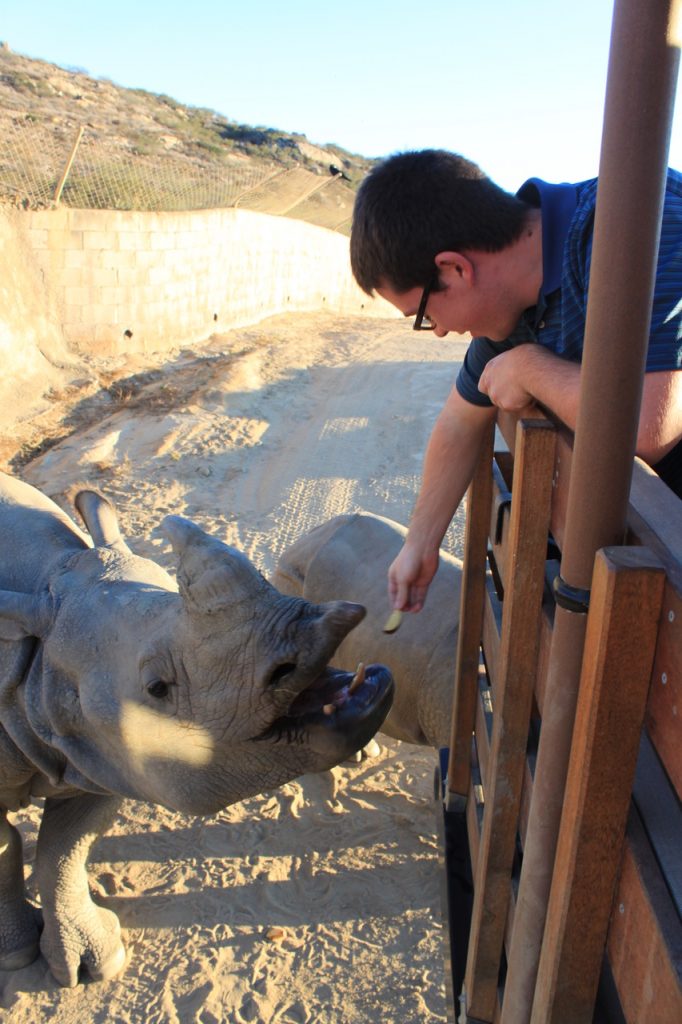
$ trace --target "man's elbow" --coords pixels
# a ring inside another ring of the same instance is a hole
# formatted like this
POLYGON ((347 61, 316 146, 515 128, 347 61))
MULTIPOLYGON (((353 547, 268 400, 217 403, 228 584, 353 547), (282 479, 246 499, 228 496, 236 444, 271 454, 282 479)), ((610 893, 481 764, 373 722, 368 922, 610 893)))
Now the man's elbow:
POLYGON ((651 372, 645 375, 636 448, 636 454, 651 465, 656 465, 682 438, 682 371, 651 372))
POLYGON ((682 438, 682 432, 671 436, 670 432, 666 432, 644 428, 640 425, 636 447, 636 455, 651 466, 655 466, 682 438))

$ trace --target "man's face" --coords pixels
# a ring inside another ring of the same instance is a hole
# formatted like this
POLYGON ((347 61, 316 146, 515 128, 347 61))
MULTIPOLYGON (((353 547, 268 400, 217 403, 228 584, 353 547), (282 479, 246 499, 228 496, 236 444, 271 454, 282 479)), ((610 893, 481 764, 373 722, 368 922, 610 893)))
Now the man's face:
MULTIPOLYGON (((479 283, 445 271, 440 274, 441 291, 431 290, 426 306, 426 316, 435 325, 433 333, 439 338, 451 333, 487 336, 494 341, 504 341, 516 326, 521 312, 499 288, 486 291, 479 283)), ((398 292, 388 284, 382 284, 377 290, 378 294, 398 309, 407 317, 415 318, 423 293, 423 288, 416 287, 405 292, 398 292)))

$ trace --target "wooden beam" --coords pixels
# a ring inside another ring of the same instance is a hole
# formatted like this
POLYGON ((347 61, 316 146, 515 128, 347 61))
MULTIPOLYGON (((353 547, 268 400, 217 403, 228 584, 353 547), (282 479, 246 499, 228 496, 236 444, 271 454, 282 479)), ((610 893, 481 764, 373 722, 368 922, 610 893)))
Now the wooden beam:
POLYGON ((497 679, 493 691, 493 723, 488 784, 485 789, 483 823, 478 861, 474 868, 474 901, 465 984, 467 1015, 479 1021, 492 1021, 495 1012, 500 964, 508 906, 530 716, 538 655, 540 614, 544 587, 544 569, 551 502, 551 471, 554 449, 554 432, 551 424, 540 420, 521 420, 517 427, 516 452, 508 544, 504 559, 506 579, 497 679))
POLYGON ((460 600, 460 620, 455 673, 451 736, 447 779, 446 810, 463 810, 469 789, 471 743, 474 726, 477 695, 478 672, 485 590, 487 531, 492 488, 491 467, 494 433, 494 425, 490 426, 474 476, 467 494, 467 512, 465 532, 465 547, 460 600))
POLYGON ((645 548, 612 548, 597 552, 577 709, 551 892, 530 1024, 591 1024, 630 800, 656 640, 664 580, 663 568, 645 548))

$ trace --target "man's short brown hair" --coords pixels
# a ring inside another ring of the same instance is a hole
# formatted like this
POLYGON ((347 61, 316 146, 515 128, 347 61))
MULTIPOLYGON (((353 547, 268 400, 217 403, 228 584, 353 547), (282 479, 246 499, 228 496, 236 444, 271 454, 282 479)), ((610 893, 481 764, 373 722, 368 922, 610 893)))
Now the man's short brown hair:
POLYGON ((426 284, 434 277, 434 256, 443 251, 499 251, 520 238, 528 213, 528 205, 492 182, 476 164, 456 154, 441 150, 424 150, 396 154, 376 165, 361 185, 355 201, 350 246, 352 271, 359 286, 369 295, 384 283, 401 293, 426 284))

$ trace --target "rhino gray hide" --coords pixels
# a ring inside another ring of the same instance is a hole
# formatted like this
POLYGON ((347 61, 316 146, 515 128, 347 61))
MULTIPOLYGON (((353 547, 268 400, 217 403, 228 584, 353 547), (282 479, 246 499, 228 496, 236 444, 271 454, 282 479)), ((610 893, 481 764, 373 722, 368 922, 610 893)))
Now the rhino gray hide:
POLYGON ((92 537, 88 538, 50 499, 15 478, 0 473, 0 969, 15 969, 32 961, 41 950, 58 982, 75 986, 84 967, 93 979, 106 979, 122 968, 125 957, 116 916, 90 900, 86 867, 91 844, 111 823, 122 796, 147 801, 190 814, 208 814, 306 773, 329 769, 368 742, 390 707, 393 685, 389 671, 381 665, 368 666, 363 682, 327 666, 338 645, 366 614, 360 604, 335 601, 319 605, 278 593, 243 556, 180 517, 167 517, 161 527, 172 543, 177 563, 177 583, 157 564, 132 554, 119 534, 113 509, 98 493, 83 490, 75 500, 92 537), (46 797, 37 846, 35 876, 42 903, 42 919, 25 897, 20 836, 6 816, 35 797, 46 797))
POLYGON ((365 650, 372 650, 374 657, 390 666, 395 683, 395 693, 391 711, 381 727, 382 732, 400 740, 439 747, 449 745, 455 662, 458 632, 461 567, 459 561, 441 550, 439 568, 430 589, 425 609, 417 615, 406 614, 398 631, 387 636, 382 630, 390 611, 387 596, 387 570, 402 547, 407 530, 389 519, 366 513, 357 513, 335 517, 304 535, 283 553, 271 580, 280 591, 315 601, 325 600, 330 596, 361 601, 368 611, 364 621, 340 645, 336 656, 342 660, 362 658, 365 650))

